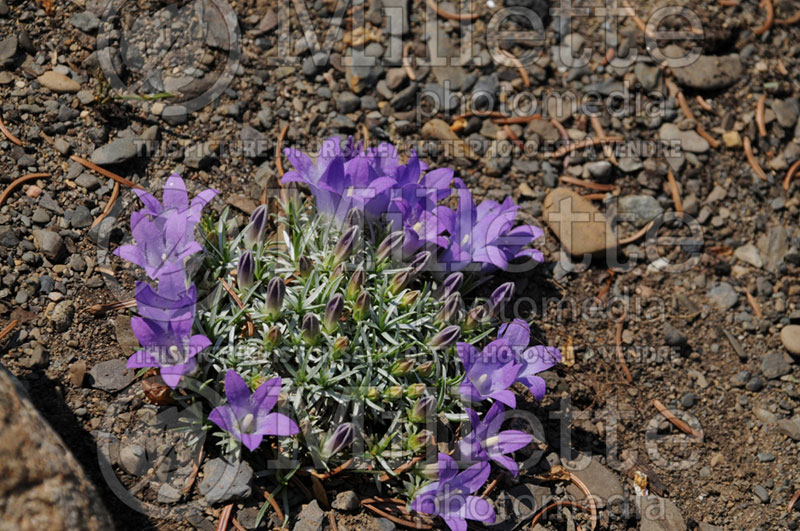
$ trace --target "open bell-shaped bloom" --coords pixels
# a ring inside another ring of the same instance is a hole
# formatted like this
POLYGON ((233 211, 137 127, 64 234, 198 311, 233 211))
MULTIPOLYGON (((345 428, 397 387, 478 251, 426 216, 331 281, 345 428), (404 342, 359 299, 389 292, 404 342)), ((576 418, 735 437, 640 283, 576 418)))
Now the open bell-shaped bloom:
POLYGON ((132 331, 144 348, 132 355, 127 362, 128 368, 158 367, 163 380, 168 386, 175 388, 183 375, 190 373, 197 367, 195 356, 211 344, 210 340, 202 335, 192 335, 192 330, 197 294, 194 286, 179 293, 165 293, 165 288, 161 287, 158 293, 149 284, 138 282, 136 288, 136 296, 139 316, 134 316, 131 320, 132 331))
POLYGON ((499 339, 489 343, 482 351, 467 343, 461 342, 457 343, 457 351, 465 371, 465 376, 459 388, 459 392, 464 399, 474 402, 478 402, 490 398, 505 404, 512 408, 516 406, 516 399, 514 393, 508 389, 516 380, 521 367, 515 360, 510 343, 504 339, 499 339))
POLYGON ((438 453, 438 480, 424 487, 418 491, 410 506, 416 512, 440 516, 452 531, 467 531, 467 520, 474 520, 492 524, 496 518, 496 514, 489 502, 472 494, 485 484, 491 472, 489 462, 481 462, 471 466, 459 473, 456 461, 446 453, 438 453))
POLYGON ((187 239, 186 235, 189 222, 187 216, 174 210, 170 210, 160 213, 154 220, 141 212, 131 213, 131 231, 136 243, 119 246, 113 253, 118 256, 135 264, 145 269, 146 274, 152 279, 158 280, 164 277, 184 272, 184 259, 193 254, 203 249, 194 239, 187 239))
POLYGON ((528 323, 518 318, 509 323, 501 325, 498 331, 498 336, 508 341, 515 355, 515 360, 522 366, 516 379, 527 387, 538 401, 544 397, 546 389, 545 380, 537 374, 547 370, 561 361, 562 357, 559 349, 551 346, 537 345, 529 347, 530 339, 530 327, 528 323))
POLYGON ((516 462, 506 454, 514 452, 528 445, 533 439, 532 435, 516 430, 499 431, 504 420, 504 406, 499 402, 495 402, 486 414, 483 420, 480 419, 478 413, 471 408, 466 409, 473 430, 459 441, 459 447, 462 457, 470 461, 494 461, 509 470, 515 478, 518 474, 518 467, 516 462))
POLYGON ((227 370, 225 377, 225 392, 228 404, 213 409, 209 415, 210 420, 242 442, 251 452, 258 447, 266 435, 291 436, 299 432, 297 424, 285 415, 272 411, 278 400, 281 388, 281 378, 277 377, 264 382, 251 394, 249 387, 242 377, 235 370, 227 370))

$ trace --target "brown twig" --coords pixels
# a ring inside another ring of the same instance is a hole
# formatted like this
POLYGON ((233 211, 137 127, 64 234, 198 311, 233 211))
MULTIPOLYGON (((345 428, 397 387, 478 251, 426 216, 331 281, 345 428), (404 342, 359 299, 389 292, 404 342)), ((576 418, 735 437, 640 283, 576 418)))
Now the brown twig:
POLYGON ((113 208, 115 202, 119 196, 120 186, 119 182, 114 181, 114 186, 111 195, 103 211, 93 222, 90 228, 93 228, 101 223, 110 213, 113 208))
POLYGON ((280 507, 277 503, 274 497, 267 489, 263 489, 263 495, 265 499, 269 502, 275 512, 276 516, 277 516, 279 521, 283 521, 285 518, 284 514, 280 507))
POLYGON ((735 7, 739 6, 739 1, 735 0, 718 0, 718 4, 724 7, 735 7))
POLYGON ((542 508, 536 515, 531 522, 530 530, 536 530, 539 521, 544 515, 548 511, 554 508, 561 507, 565 506, 576 507, 583 510, 587 510, 585 506, 581 505, 580 503, 569 501, 557 501, 542 508))
MULTIPOLYGON (((598 138, 605 138, 606 134, 603 127, 601 122, 599 116, 592 114, 589 118, 592 127, 595 133, 598 138)), ((612 147, 608 145, 604 145, 603 148, 605 156, 615 165, 619 164, 612 147)), ((613 51, 613 47, 609 49, 613 51)))
POLYGON ((443 18, 450 20, 461 21, 466 21, 473 20, 477 19, 480 15, 479 13, 457 14, 446 11, 442 9, 437 5, 436 0, 426 0, 427 5, 433 9, 437 14, 443 18))
POLYGON ((682 91, 673 84, 676 95, 679 105, 687 119, 696 122, 696 132, 710 144, 712 148, 716 148, 720 145, 718 141, 711 136, 698 122, 694 114, 691 110, 682 91))
POLYGON ((716 149, 720 146, 720 142, 714 138, 699 124, 697 124, 696 129, 697 134, 706 140, 712 148, 716 149))
MULTIPOLYGON (((551 123, 558 131, 565 146, 565 147, 569 147, 570 143, 568 134, 561 122, 552 117, 551 123)), ((563 163, 564 169, 568 168, 569 164, 569 157, 566 157, 563 163)))
POLYGON ((0 207, 13 191, 17 187, 22 184, 28 181, 40 178, 50 177, 50 173, 32 173, 20 177, 9 184, 0 196, 0 207))
POLYGON ((247 336, 252 337, 255 331, 254 328, 254 324, 249 314, 244 308, 243 302, 238 295, 224 279, 220 278, 219 281, 222 286, 232 298, 239 309, 243 310, 243 314, 245 318, 246 322, 247 336))
POLYGON ((681 213, 683 212, 682 202, 676 180, 672 171, 668 169, 667 178, 669 184, 673 202, 674 207, 676 212, 681 213))
POLYGON ((315 471, 310 471, 311 474, 321 480, 327 479, 340 473, 348 468, 353 464, 354 460, 352 457, 339 466, 328 472, 320 474, 315 471))
POLYGON ((282 162, 282 146, 284 138, 289 128, 289 124, 287 122, 281 129, 276 143, 275 154, 276 164, 280 177, 283 177, 284 173, 282 162))
POLYGON ((408 462, 400 466, 392 471, 392 475, 387 473, 380 476, 379 479, 380 482, 385 482, 393 478, 398 476, 415 465, 426 457, 425 455, 415 457, 408 462))
POLYGON ((216 528, 216 531, 226 531, 228 527, 229 522, 234 505, 232 502, 223 508, 220 514, 220 519, 216 528))
POLYGON ((488 111, 472 110, 455 116, 454 120, 464 119, 469 117, 476 116, 484 118, 486 117, 495 118, 508 118, 508 115, 499 111, 488 111))
POLYGON ((520 60, 515 56, 509 52, 501 49, 501 52, 510 60, 513 65, 518 71, 523 81, 525 87, 528 88, 530 87, 530 79, 528 74, 520 60))
MULTIPOLYGON (((416 522, 400 518, 378 508, 378 507, 362 501, 362 507, 366 508, 398 525, 413 529, 432 529, 434 526, 420 522, 416 522)), ((402 512, 406 514, 405 511, 402 512)))
POLYGON ((748 162, 753 170, 758 176, 761 180, 766 181, 768 180, 767 175, 758 163, 753 153, 752 149, 752 145, 748 136, 744 136, 743 143, 743 148, 748 162))
POLYGON ((776 19, 773 23, 780 25, 792 25, 800 21, 800 9, 794 15, 786 19, 776 19))
POLYGON ((715 112, 713 108, 700 94, 696 95, 696 100, 698 104, 700 107, 708 112, 715 112))
POLYGON ((413 42, 409 42, 404 45, 402 55, 402 65, 407 75, 411 81, 416 81, 417 78, 410 60, 409 53, 413 46, 413 42))
POLYGON ((616 185, 597 183, 577 178, 565 175, 565 176, 560 177, 560 180, 565 183, 593 190, 605 192, 611 192, 617 189, 616 185))
POLYGON ((762 93, 758 100, 756 105, 755 120, 758 130, 759 136, 764 137, 767 135, 767 132, 765 120, 765 110, 766 94, 762 93))
POLYGON ((236 531, 246 531, 246 530, 238 521, 235 517, 232 517, 231 520, 232 525, 238 530, 236 531))
POLYGON ((335 516, 334 511, 329 511, 328 514, 328 518, 330 527, 332 531, 338 531, 338 527, 337 525, 335 516))
POLYGON ((201 446, 196 460, 192 464, 193 468, 191 473, 187 479, 183 488, 183 493, 184 495, 188 494, 192 487, 198 475, 202 461, 204 453, 204 448, 201 446))
POLYGON ((492 492, 499 482, 501 476, 497 476, 493 481, 489 483, 480 496, 480 497, 485 499, 488 495, 492 492))
POLYGON ((23 146, 22 141, 17 138, 6 126, 3 121, 0 115, 0 131, 7 137, 9 141, 19 146, 23 146))
POLYGON ((531 115, 523 116, 506 117, 504 114, 502 118, 493 118, 492 122, 499 125, 503 125, 518 124, 528 123, 534 120, 543 119, 542 114, 535 114, 531 115))
POLYGON ((772 25, 774 20, 774 9, 773 5, 772 0, 762 0, 759 4, 765 7, 766 13, 766 18, 763 24, 757 28, 752 31, 756 35, 760 35, 768 31, 772 25))
MULTIPOLYGON (((589 505, 588 510, 591 514, 592 524, 592 531, 597 527, 597 507, 593 495, 586 485, 576 476, 563 466, 557 465, 544 475, 537 476, 537 478, 546 481, 569 481, 575 484, 584 494, 589 505)), ((574 502, 555 502, 558 503, 564 503, 573 504, 587 511, 586 508, 574 502)), ((535 528, 535 519, 531 529, 535 528)), ((547 511, 546 507, 542 512, 547 511)))
POLYGON ((799 159, 793 163, 788 170, 785 178, 783 182, 783 187, 785 191, 788 191, 790 187, 790 182, 800 166, 800 159, 799 159))
POLYGON ((503 125, 503 129, 506 134, 511 141, 519 148, 524 151, 524 145, 520 138, 513 132, 509 125, 503 125))
POLYGON ((632 243, 636 241, 647 234, 654 224, 654 221, 650 221, 647 225, 632 235, 622 239, 618 240, 618 245, 626 245, 632 243))
POLYGON ((790 501, 787 507, 787 512, 791 512, 793 509, 796 503, 800 497, 800 490, 798 490, 793 496, 790 501))
POLYGON ((0 331, 0 341, 1 341, 14 330, 19 323, 19 321, 15 319, 14 319, 0 331))
POLYGON ((361 133, 364 144, 364 147, 367 148, 370 140, 369 131, 368 127, 364 123, 360 123, 362 124, 359 124, 359 130, 361 133))
POLYGON ((561 148, 560 148, 551 154, 544 155, 548 158, 559 158, 578 150, 590 147, 612 143, 624 142, 625 138, 618 136, 612 136, 614 137, 598 138, 588 138, 578 142, 570 144, 561 148))
POLYGON ((695 438, 702 438, 702 434, 699 433, 683 421, 678 418, 657 399, 653 399, 653 404, 660 413, 672 424, 681 431, 695 438))
POLYGON ((750 305, 754 312, 757 318, 762 319, 763 317, 763 313, 761 309, 760 305, 753 295, 747 290, 745 290, 745 294, 749 305, 750 305))
POLYGON ((623 326, 626 315, 626 313, 625 312, 617 323, 615 336, 616 352, 619 363, 628 384, 633 383, 633 378, 626 362, 622 345, 622 336, 623 326))
POLYGON ((85 167, 95 171, 124 185, 133 188, 144 190, 142 186, 135 183, 127 179, 105 169, 77 155, 71 155, 70 159, 85 167))
POLYGON ((111 311, 122 309, 129 309, 137 307, 137 302, 135 298, 131 298, 125 300, 112 303, 101 304, 95 304, 86 308, 87 312, 95 316, 103 315, 111 311))

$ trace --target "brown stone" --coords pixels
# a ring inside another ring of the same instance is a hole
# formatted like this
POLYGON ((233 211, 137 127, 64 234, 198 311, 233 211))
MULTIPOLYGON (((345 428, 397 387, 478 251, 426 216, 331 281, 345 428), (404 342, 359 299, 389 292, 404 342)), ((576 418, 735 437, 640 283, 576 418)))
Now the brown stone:
POLYGON ((0 369, 0 528, 20 530, 113 530, 112 522, 96 491, 77 461, 59 436, 41 416, 29 400, 18 393, 11 375, 0 369))
POLYGON ((572 255, 576 257, 588 254, 596 254, 608 249, 616 248, 617 243, 616 236, 611 229, 604 215, 592 204, 578 194, 567 188, 559 187, 551 191, 545 199, 543 212, 544 220, 561 242, 564 248, 572 255))

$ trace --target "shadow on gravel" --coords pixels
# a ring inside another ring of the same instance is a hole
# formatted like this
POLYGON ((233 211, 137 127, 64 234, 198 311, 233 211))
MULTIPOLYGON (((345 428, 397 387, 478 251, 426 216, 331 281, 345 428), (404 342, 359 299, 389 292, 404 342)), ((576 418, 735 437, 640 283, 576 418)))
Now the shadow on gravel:
POLYGON ((29 386, 28 392, 35 406, 60 436, 79 462, 99 492, 117 530, 128 530, 145 531, 159 529, 147 516, 132 509, 117 498, 104 480, 99 467, 96 444, 90 433, 84 430, 72 411, 63 400, 58 382, 50 379, 41 372, 35 372, 21 377, 29 386))

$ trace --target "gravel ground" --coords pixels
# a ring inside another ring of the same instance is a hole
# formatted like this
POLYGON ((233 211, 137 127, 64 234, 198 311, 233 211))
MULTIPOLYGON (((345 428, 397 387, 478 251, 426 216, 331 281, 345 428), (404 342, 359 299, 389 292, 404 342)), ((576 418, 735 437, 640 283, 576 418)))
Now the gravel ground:
MULTIPOLYGON (((296 17, 290 29, 280 25, 283 8, 263 0, 226 4, 204 0, 190 3, 118 2, 113 10, 94 0, 46 4, 0 0, 0 114, 22 146, 0 136, 0 181, 4 186, 29 173, 50 173, 15 188, 0 207, 0 246, 7 253, 0 267, 0 319, 19 324, 6 341, 0 361, 21 378, 37 404, 98 485, 119 529, 214 529, 224 500, 234 499, 237 522, 249 530, 264 499, 255 487, 270 485, 241 467, 232 491, 216 497, 211 479, 221 466, 210 444, 198 479, 184 496, 175 480, 190 477, 196 455, 176 453, 150 471, 148 458, 171 444, 168 433, 154 434, 161 413, 119 360, 137 347, 123 310, 94 315, 86 309, 130 297, 135 271, 108 253, 128 234, 127 217, 136 202, 128 186, 122 186, 106 220, 92 227, 114 194, 114 182, 68 158, 77 154, 153 191, 175 170, 196 188, 212 186, 223 192, 213 208, 230 205, 242 222, 278 176, 274 145, 285 127, 284 144, 311 150, 325 135, 353 134, 396 143, 404 156, 415 145, 432 166, 451 165, 479 197, 515 197, 523 220, 550 227, 541 246, 547 261, 533 272, 513 276, 539 338, 571 355, 547 376, 549 394, 540 404, 521 391, 522 406, 541 419, 541 460, 517 479, 502 477, 491 495, 505 530, 524 525, 547 498, 581 500, 584 494, 567 482, 541 479, 558 464, 568 465, 592 493, 601 498, 599 523, 608 529, 796 529, 798 520, 785 508, 798 488, 800 299, 797 184, 781 185, 789 167, 800 159, 800 27, 777 24, 761 33, 766 12, 751 0, 726 8, 715 2, 678 1, 684 17, 665 17, 662 28, 685 28, 692 20, 704 30, 701 39, 676 42, 702 54, 692 66, 662 69, 649 60, 642 31, 631 17, 619 19, 619 33, 606 44, 602 18, 552 19, 546 0, 505 0, 504 7, 519 6, 544 15, 544 33, 514 45, 514 54, 541 52, 523 70, 493 62, 485 40, 499 31, 490 21, 499 8, 480 2, 477 20, 465 23, 439 17, 420 0, 373 0, 344 7, 319 0, 303 12, 318 40, 310 46, 296 17), (564 134, 574 143, 598 134, 581 110, 548 97, 601 95, 599 121, 607 136, 620 136, 613 164, 600 146, 557 158, 551 153, 564 134), (572 212, 623 218, 610 237, 603 224, 580 224, 568 235, 553 220, 553 198, 600 193, 572 212), (473 108, 523 114, 522 94, 544 102, 548 118, 504 126, 481 116, 456 116, 473 108), (144 515, 120 500, 109 470, 146 502, 181 509, 177 521, 144 515), (689 222, 667 221, 633 242, 614 245, 675 208, 678 197, 689 222), (695 439, 682 434, 655 409, 656 399, 703 434, 695 439), (618 249, 611 258, 571 263, 561 249, 618 249), (106 467, 97 455, 105 432, 121 438, 106 467), (343 34, 326 42, 323 37, 336 15, 343 16, 343 34), (348 63, 354 49, 381 60, 371 66, 348 63), (471 57, 457 57, 463 40, 470 29, 474 38, 471 57), (761 179, 744 156, 748 142, 766 177, 761 179), (636 497, 634 480, 646 477, 650 498, 636 497), (638 48, 637 61, 607 61, 638 48), (404 70, 401 59, 406 42, 409 57, 420 61, 404 70), (148 101, 138 96, 160 92, 175 96, 148 101), (665 270, 659 256, 686 267, 665 270), (583 50, 585 65, 565 59, 583 50), (426 65, 419 58, 454 57, 426 65), (385 21, 381 9, 404 16, 385 21), (683 249, 662 238, 684 238, 683 249), (693 117, 680 109, 681 92, 693 117), (573 182, 603 184, 597 191, 573 182), (522 140, 527 153, 509 149, 522 140)), ((394 529, 394 523, 359 509, 358 499, 374 494, 370 486, 335 478, 326 483, 338 529, 394 529)), ((292 489, 290 529, 330 527, 328 510, 292 489)), ((549 529, 587 528, 586 513, 575 509, 538 522, 549 529)), ((629 2, 644 21, 666 3, 638 1, 629 2)), ((789 18, 800 6, 789 0, 774 4, 776 20, 789 18)), ((454 12, 458 7, 444 1, 439 8, 454 12)))

